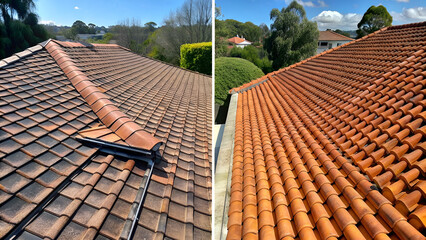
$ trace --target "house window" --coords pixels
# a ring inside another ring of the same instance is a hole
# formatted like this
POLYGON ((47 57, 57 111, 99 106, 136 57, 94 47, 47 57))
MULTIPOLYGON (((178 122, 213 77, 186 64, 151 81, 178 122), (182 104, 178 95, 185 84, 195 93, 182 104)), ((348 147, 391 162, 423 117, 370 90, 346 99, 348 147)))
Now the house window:
POLYGON ((332 43, 329 43, 328 45, 328 49, 331 49, 332 47, 332 43))
POLYGON ((340 46, 341 44, 342 43, 337 43, 337 46, 340 46))
POLYGON ((326 47, 328 44, 328 42, 320 42, 320 46, 326 47))

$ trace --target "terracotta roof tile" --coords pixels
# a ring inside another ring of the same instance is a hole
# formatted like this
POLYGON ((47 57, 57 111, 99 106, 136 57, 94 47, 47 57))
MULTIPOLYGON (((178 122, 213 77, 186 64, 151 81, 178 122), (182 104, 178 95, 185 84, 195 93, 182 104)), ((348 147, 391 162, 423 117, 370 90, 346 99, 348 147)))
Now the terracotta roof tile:
POLYGON ((353 39, 345 36, 334 32, 330 30, 326 30, 328 31, 320 31, 319 34, 319 41, 349 41, 347 40, 351 41, 355 39, 353 39))
POLYGON ((236 117, 232 175, 228 216, 228 239, 236 239, 253 237, 280 238, 290 237, 295 238, 319 237, 325 239, 329 237, 352 239, 394 238, 407 239, 424 239, 424 184, 423 156, 425 148, 423 140, 424 75, 422 59, 426 56, 424 45, 426 23, 420 23, 386 28, 370 35, 267 75, 231 91, 239 93, 236 117))

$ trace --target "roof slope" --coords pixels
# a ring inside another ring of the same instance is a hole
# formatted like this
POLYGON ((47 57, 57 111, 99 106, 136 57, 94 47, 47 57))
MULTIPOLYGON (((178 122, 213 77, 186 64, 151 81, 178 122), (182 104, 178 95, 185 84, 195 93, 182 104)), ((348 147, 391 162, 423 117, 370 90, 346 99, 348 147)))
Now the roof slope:
POLYGON ((425 122, 426 46, 426 22, 386 28, 363 38, 268 75, 249 84, 233 90, 239 92, 236 122, 228 229, 228 239, 238 239, 258 236, 267 239, 299 238, 308 239, 326 239, 330 237, 352 239, 423 239, 426 219, 425 192, 425 122))
POLYGON ((351 38, 337 33, 330 30, 326 30, 328 31, 320 31, 319 34, 319 41, 350 41, 355 40, 351 38))
POLYGON ((144 149, 156 148, 158 141, 164 144, 158 150, 161 159, 160 163, 155 165, 139 219, 134 230, 134 237, 161 238, 166 237, 180 239, 198 236, 210 236, 211 192, 211 78, 203 75, 185 70, 151 59, 139 56, 117 45, 100 45, 86 46, 76 43, 67 43, 51 40, 45 45, 39 45, 0 62, 0 239, 11 234, 18 237, 39 239, 44 238, 101 238, 118 239, 125 229, 126 219, 132 215, 132 205, 139 204, 140 192, 147 178, 147 164, 136 160, 105 154, 76 140, 76 136, 86 136, 144 149))

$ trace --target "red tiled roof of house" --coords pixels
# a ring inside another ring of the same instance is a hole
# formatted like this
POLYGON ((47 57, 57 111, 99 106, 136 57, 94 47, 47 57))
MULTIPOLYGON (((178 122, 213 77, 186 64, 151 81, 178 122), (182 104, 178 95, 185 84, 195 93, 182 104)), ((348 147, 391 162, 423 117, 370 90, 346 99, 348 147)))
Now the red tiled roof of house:
POLYGON ((250 42, 245 39, 237 37, 231 37, 233 38, 229 38, 228 41, 232 43, 238 44, 243 42, 245 41, 250 42))
POLYGON ((96 44, 87 46, 79 43, 70 43, 51 40, 46 44, 39 45, 0 61, 0 237, 67 239, 107 238, 116 239, 129 234, 131 220, 138 218, 133 229, 133 239, 173 238, 180 239, 198 236, 208 238, 211 233, 211 77, 178 68, 155 60, 137 55, 117 45, 96 44), (126 157, 110 154, 79 141, 83 136, 137 149, 154 151, 159 142, 164 143, 154 155, 160 161, 155 164, 139 216, 135 216, 135 206, 139 206, 141 196, 150 171, 147 163, 126 157))
POLYGON ((355 40, 351 38, 337 33, 330 30, 326 30, 328 31, 320 31, 319 34, 319 41, 350 41, 355 40))
POLYGON ((233 91, 238 92, 238 104, 235 129, 232 175, 228 216, 228 239, 260 237, 266 239, 283 239, 287 238, 318 239, 340 238, 345 239, 424 239, 426 217, 425 192, 426 161, 425 128, 426 42, 426 22, 387 28, 263 77, 233 91))

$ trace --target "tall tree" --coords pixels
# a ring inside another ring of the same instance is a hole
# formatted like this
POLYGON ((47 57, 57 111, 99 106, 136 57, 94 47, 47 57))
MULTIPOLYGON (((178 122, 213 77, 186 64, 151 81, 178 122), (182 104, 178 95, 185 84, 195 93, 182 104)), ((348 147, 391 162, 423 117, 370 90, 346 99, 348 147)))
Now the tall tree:
POLYGON ((262 23, 258 26, 261 28, 262 34, 263 36, 261 37, 265 38, 269 36, 270 32, 269 28, 268 27, 265 23, 262 23))
POLYGON ((164 20, 164 25, 156 31, 154 39, 151 39, 150 43, 157 45, 156 47, 150 46, 148 47, 157 51, 156 56, 160 56, 170 63, 178 65, 180 60, 180 46, 185 43, 206 42, 211 41, 212 34, 211 33, 212 27, 211 23, 212 11, 212 5, 211 0, 186 0, 180 9, 175 12, 171 13, 169 17, 164 20))
POLYGON ((88 26, 88 33, 92 34, 96 34, 96 25, 92 23, 90 23, 86 26, 88 26))
POLYGON ((78 20, 74 22, 71 28, 73 32, 74 31, 77 34, 85 34, 89 33, 89 28, 83 21, 79 20, 78 20))
POLYGON ((282 68, 307 58, 315 54, 317 47, 319 33, 316 22, 308 21, 304 8, 295 1, 292 1, 287 8, 283 8, 280 12, 278 9, 273 9, 270 14, 271 19, 274 21, 271 27, 271 35, 266 40, 264 46, 268 53, 270 58, 273 62, 273 68, 276 69, 282 68))
POLYGON ((31 11, 35 6, 33 0, 0 0, 0 10, 1 14, 0 21, 0 59, 11 55, 16 52, 18 52, 47 39, 49 36, 44 27, 38 24, 38 18, 36 14, 31 11))
POLYGON ((155 29, 157 25, 155 22, 150 21, 150 22, 145 23, 144 26, 151 32, 153 32, 155 29))
POLYGON ((119 45, 126 47, 139 54, 144 53, 143 50, 144 47, 143 44, 148 38, 151 32, 148 27, 143 27, 139 21, 135 19, 129 20, 131 19, 127 19, 122 21, 117 25, 110 27, 110 30, 113 34, 113 39, 116 40, 119 45))
POLYGON ((31 11, 35 6, 34 2, 31 0, 0 0, 0 7, 3 20, 3 21, 7 26, 12 19, 13 21, 13 18, 15 14, 17 15, 19 20, 23 20, 31 11))
POLYGON ((392 22, 392 17, 384 6, 380 5, 376 7, 376 6, 373 5, 366 11, 361 20, 358 24, 357 37, 358 38, 362 37, 366 35, 374 32, 384 27, 391 26, 392 22))

